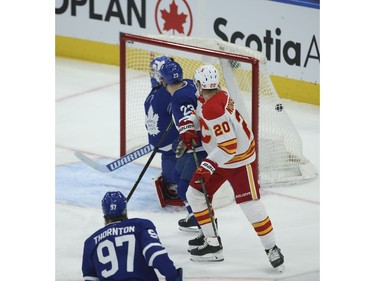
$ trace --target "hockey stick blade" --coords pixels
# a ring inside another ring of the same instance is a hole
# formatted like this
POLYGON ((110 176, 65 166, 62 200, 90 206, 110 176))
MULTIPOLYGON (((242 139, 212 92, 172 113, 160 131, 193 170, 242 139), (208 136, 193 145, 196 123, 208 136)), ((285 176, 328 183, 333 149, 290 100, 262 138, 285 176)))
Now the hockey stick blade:
POLYGON ((145 155, 154 150, 154 145, 153 147, 150 143, 112 162, 106 165, 103 165, 96 162, 85 155, 78 151, 75 151, 75 156, 83 162, 89 166, 100 172, 105 173, 112 172, 125 165, 145 155))
POLYGON ((74 153, 76 157, 89 166, 101 172, 106 173, 111 171, 105 166, 107 165, 102 165, 97 163, 85 155, 79 152, 80 151, 75 151, 74 153))

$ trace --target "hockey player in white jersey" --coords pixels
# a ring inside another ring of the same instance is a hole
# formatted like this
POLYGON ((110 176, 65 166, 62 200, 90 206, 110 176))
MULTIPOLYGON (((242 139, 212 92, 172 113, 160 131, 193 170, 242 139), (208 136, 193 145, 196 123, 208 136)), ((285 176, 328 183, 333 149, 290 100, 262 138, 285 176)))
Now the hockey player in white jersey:
POLYGON ((254 173, 252 164, 256 158, 255 143, 253 134, 249 127, 238 111, 234 102, 227 93, 219 87, 219 73, 214 65, 203 65, 196 70, 194 79, 199 95, 197 109, 184 124, 184 127, 179 129, 180 137, 188 147, 195 145, 192 140, 196 139, 194 128, 201 127, 201 139, 203 147, 208 154, 194 173, 189 185, 186 195, 203 233, 202 237, 197 237, 201 245, 190 250, 191 261, 220 261, 224 260, 222 243, 216 227, 212 222, 216 217, 211 205, 208 210, 206 198, 202 190, 202 184, 204 184, 208 197, 211 199, 220 186, 227 180, 232 187, 235 195, 235 202, 239 205, 258 236, 273 267, 283 271, 284 256, 276 245, 274 232, 272 223, 260 198, 260 192, 256 173, 254 173))

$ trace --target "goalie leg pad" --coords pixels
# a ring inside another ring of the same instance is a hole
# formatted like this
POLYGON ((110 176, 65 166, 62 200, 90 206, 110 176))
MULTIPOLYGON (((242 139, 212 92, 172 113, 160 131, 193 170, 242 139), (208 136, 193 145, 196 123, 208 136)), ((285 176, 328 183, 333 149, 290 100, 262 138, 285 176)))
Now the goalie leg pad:
POLYGON ((166 206, 164 195, 162 190, 163 184, 163 180, 161 176, 159 176, 155 181, 155 185, 159 201, 160 206, 163 208, 166 206))
POLYGON ((160 206, 163 208, 167 205, 176 206, 183 206, 185 205, 183 201, 176 195, 175 191, 172 193, 168 191, 164 184, 162 176, 159 176, 155 181, 155 185, 159 201, 160 206))
POLYGON ((184 202, 182 200, 178 199, 165 199, 165 203, 166 205, 177 206, 184 206, 184 202))

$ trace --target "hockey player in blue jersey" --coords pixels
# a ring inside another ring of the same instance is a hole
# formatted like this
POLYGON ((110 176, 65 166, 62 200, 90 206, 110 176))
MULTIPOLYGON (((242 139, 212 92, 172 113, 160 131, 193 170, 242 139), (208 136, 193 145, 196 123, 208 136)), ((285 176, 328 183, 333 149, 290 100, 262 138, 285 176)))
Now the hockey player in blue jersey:
MULTIPOLYGON (((161 80, 172 98, 172 114, 176 127, 181 126, 184 122, 195 109, 197 105, 196 87, 192 79, 183 79, 183 71, 179 63, 172 61, 168 61, 160 67, 161 80)), ((187 150, 177 161, 175 172, 175 177, 178 182, 177 192, 179 196, 185 203, 188 212, 188 216, 178 222, 180 230, 187 231, 200 231, 199 225, 196 220, 192 212, 192 210, 186 198, 186 192, 191 178, 197 167, 191 150, 187 150)), ((197 138, 197 145, 195 149, 199 160, 200 161, 208 155, 203 149, 199 140, 197 138)), ((196 243, 196 241, 189 240, 189 245, 192 243, 196 243)), ((198 134, 200 136, 199 131, 198 134)))
MULTIPOLYGON (((161 66, 167 61, 173 61, 172 57, 162 55, 154 58, 150 64, 150 70, 151 90, 144 102, 145 118, 145 125, 148 132, 148 137, 149 143, 156 147, 163 136, 172 120, 171 103, 171 96, 161 84, 159 71, 161 66)), ((160 203, 163 208, 167 205, 184 206, 183 202, 177 194, 177 184, 172 175, 177 160, 174 149, 173 144, 174 143, 178 142, 179 135, 175 126, 172 126, 168 132, 164 140, 157 151, 161 153, 161 164, 162 174, 156 179, 155 184, 160 203)))
POLYGON ((102 209, 104 216, 105 226, 94 233, 84 242, 82 265, 83 281, 100 281, 104 280, 121 281, 127 280, 148 281, 159 281, 155 268, 166 278, 166 281, 183 281, 183 271, 181 267, 177 269, 169 257, 167 252, 160 241, 155 226, 150 220, 138 218, 133 218, 129 219, 127 215, 127 204, 126 199, 121 192, 107 192, 102 200, 102 209))

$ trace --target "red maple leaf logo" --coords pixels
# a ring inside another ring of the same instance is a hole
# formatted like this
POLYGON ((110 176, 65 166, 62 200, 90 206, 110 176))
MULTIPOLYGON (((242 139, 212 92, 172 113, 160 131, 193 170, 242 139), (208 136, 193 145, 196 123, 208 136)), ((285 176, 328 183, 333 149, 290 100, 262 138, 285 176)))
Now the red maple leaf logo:
POLYGON ((162 17, 165 21, 163 29, 166 31, 173 30, 175 30, 181 34, 184 34, 184 30, 183 25, 186 21, 187 15, 183 13, 179 14, 178 13, 178 6, 176 5, 174 0, 173 0, 171 4, 169 5, 170 9, 170 11, 169 12, 165 10, 161 10, 162 17))

